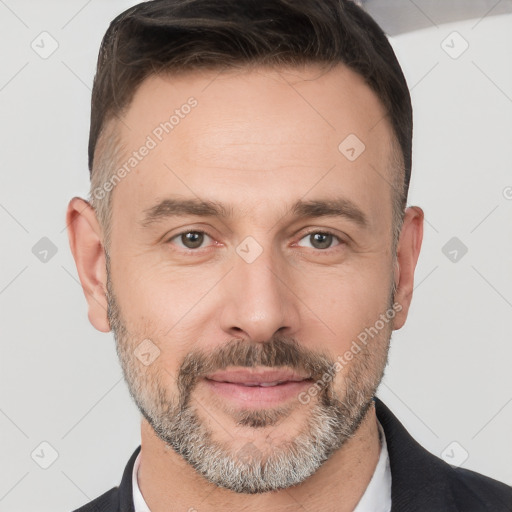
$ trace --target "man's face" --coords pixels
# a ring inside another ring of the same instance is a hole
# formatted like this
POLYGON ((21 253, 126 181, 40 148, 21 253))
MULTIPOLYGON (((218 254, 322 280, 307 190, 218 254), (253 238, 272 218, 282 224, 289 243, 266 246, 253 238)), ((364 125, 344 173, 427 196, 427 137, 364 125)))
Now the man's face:
POLYGON ((112 231, 108 264, 109 318, 128 385, 140 410, 162 441, 171 446, 212 482, 239 492, 261 492, 296 484, 309 476, 356 431, 367 411, 384 370, 393 322, 393 294, 392 213, 391 130, 380 102, 359 76, 341 65, 325 74, 314 68, 275 71, 263 69, 149 78, 140 86, 120 126, 125 151, 117 165, 121 166, 138 150, 140 159, 113 190, 112 231), (196 207, 195 212, 176 207, 175 200, 223 205, 223 217, 196 207), (160 125, 174 114, 173 127, 166 132, 160 125), (138 149, 146 144, 150 148, 142 158, 138 149), (332 378, 314 386, 328 372, 332 378), (325 205, 336 207, 326 216, 325 205))

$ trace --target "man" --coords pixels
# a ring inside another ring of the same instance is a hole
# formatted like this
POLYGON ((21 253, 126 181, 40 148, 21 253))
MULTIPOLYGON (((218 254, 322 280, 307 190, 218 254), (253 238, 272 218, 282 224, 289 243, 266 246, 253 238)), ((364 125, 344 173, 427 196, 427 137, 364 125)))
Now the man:
POLYGON ((121 483, 79 511, 319 511, 512 511, 512 488, 466 469, 453 468, 418 445, 375 394, 385 369, 392 330, 404 326, 412 296, 414 271, 421 247, 423 211, 406 205, 411 169, 412 112, 407 83, 382 29, 353 2, 338 0, 154 0, 129 9, 114 20, 103 39, 93 91, 89 157, 91 200, 72 198, 67 213, 70 243, 89 308, 89 320, 100 332, 113 331, 125 379, 142 416, 141 443, 127 464, 121 483))

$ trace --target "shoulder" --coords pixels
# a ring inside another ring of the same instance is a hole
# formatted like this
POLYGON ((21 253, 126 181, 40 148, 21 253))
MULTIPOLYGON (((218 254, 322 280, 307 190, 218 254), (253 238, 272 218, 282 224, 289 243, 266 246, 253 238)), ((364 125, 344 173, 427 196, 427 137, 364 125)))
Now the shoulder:
POLYGON ((464 511, 479 510, 491 510, 494 512, 512 512, 512 487, 479 473, 463 468, 454 468, 449 466, 450 470, 447 471, 449 478, 449 484, 456 503, 459 508, 464 511))
POLYGON ((72 512, 113 512, 119 509, 119 487, 114 487, 97 498, 84 505, 78 509, 72 512))
POLYGON ((401 423, 380 399, 375 397, 377 417, 384 430, 390 463, 393 510, 397 512, 421 511, 466 512, 512 512, 512 487, 503 483, 468 469, 452 466, 423 447, 412 437, 401 423))
POLYGON ((132 478, 134 463, 142 447, 139 445, 132 454, 124 470, 120 485, 113 488, 73 512, 134 512, 132 485, 132 478))

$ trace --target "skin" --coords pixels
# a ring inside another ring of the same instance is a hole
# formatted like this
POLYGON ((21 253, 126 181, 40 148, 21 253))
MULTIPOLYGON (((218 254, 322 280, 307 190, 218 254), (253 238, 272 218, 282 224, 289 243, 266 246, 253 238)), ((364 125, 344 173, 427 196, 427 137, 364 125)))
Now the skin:
MULTIPOLYGON (((387 310, 390 286, 397 285, 394 301, 402 306, 391 327, 396 330, 404 326, 412 296, 414 271, 420 251, 423 231, 423 211, 417 207, 407 207, 397 251, 397 265, 393 264, 392 246, 391 171, 385 166, 390 158, 392 131, 380 101, 359 76, 341 64, 326 73, 315 67, 276 70, 261 68, 224 72, 191 72, 175 77, 150 77, 142 83, 124 117, 121 132, 126 155, 140 147, 152 130, 194 95, 199 104, 114 188, 110 254, 112 283, 121 313, 135 345, 148 337, 158 346, 161 355, 144 371, 160 373, 170 397, 177 394, 176 375, 182 360, 192 350, 211 351, 234 338, 244 338, 248 343, 263 344, 277 334, 293 337, 306 349, 330 355, 333 360, 350 348, 352 341, 387 310), (143 213, 165 196, 216 200, 233 208, 232 219, 191 216, 164 219, 145 228, 141 224, 143 213), (347 197, 369 218, 367 229, 343 217, 295 218, 288 211, 296 200, 347 197), (365 143, 366 150, 352 163, 340 153, 337 145, 353 132, 365 143), (195 254, 187 254, 177 233, 204 229, 209 235, 195 254), (234 250, 248 236, 252 236, 264 251, 249 265, 234 250), (329 230, 338 236, 329 249, 315 249, 307 232, 329 230)), ((306 510, 351 511, 361 498, 374 472, 380 449, 375 411, 372 405, 354 435, 311 476, 297 486, 265 494, 239 494, 209 483, 160 439, 144 418, 141 425, 141 464, 138 475, 140 489, 152 512, 175 510, 296 510, 300 503, 306 510)), ((69 202, 67 217, 70 244, 89 308, 89 320, 98 331, 110 332, 103 233, 92 207, 77 196, 69 202)), ((236 426, 231 409, 201 382, 192 393, 200 415, 218 439, 236 448, 252 441, 262 451, 296 436, 312 409, 293 400, 288 416, 272 427, 259 429, 236 426)), ((373 339, 368 373, 382 377, 392 328, 373 339)), ((345 377, 356 357, 334 378, 333 387, 343 398, 345 377)))

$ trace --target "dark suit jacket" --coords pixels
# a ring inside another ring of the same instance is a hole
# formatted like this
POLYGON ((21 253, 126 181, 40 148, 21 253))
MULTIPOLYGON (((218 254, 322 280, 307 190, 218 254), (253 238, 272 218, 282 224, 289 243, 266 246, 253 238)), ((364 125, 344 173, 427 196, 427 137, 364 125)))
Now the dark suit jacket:
MULTIPOLYGON (((512 512, 512 488, 495 480, 463 468, 455 468, 428 452, 411 437, 405 428, 384 404, 376 397, 376 408, 377 416, 384 430, 389 454, 392 479, 392 505, 391 512, 512 512)), ((74 512, 135 512, 132 497, 132 474, 134 461, 140 450, 140 445, 132 455, 125 469, 120 486, 112 489, 74 512)))

